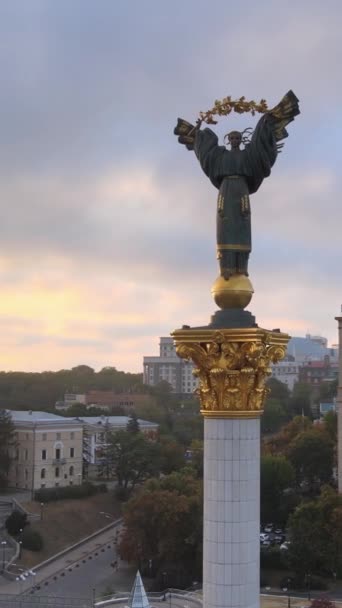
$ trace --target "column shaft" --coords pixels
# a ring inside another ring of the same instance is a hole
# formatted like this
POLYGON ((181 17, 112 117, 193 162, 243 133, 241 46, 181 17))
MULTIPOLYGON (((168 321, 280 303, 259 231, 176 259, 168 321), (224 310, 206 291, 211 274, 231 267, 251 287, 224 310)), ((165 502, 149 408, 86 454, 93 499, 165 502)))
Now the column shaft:
POLYGON ((258 608, 260 591, 260 422, 259 417, 238 419, 230 418, 204 418, 204 517, 203 596, 204 608, 258 608))

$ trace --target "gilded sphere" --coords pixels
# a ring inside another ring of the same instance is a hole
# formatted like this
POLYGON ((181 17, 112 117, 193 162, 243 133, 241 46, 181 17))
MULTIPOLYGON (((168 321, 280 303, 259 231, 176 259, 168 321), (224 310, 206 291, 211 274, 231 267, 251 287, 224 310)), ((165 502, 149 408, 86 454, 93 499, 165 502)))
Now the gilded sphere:
POLYGON ((228 280, 221 276, 218 277, 211 288, 211 292, 217 305, 222 309, 229 309, 236 308, 243 309, 248 305, 252 298, 254 292, 252 284, 248 277, 242 274, 234 274, 228 280))

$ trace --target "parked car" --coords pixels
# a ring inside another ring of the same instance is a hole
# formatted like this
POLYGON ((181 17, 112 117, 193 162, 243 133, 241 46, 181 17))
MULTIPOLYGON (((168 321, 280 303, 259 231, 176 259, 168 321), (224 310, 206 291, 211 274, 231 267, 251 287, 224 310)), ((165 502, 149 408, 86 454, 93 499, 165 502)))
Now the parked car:
POLYGON ((280 550, 287 550, 289 549, 290 541, 286 541, 280 545, 280 550))
POLYGON ((261 542, 267 540, 269 540, 269 535, 266 533, 260 533, 260 540, 261 542))
POLYGON ((267 524, 264 529, 264 532, 269 533, 273 531, 273 524, 271 523, 269 524, 267 524))

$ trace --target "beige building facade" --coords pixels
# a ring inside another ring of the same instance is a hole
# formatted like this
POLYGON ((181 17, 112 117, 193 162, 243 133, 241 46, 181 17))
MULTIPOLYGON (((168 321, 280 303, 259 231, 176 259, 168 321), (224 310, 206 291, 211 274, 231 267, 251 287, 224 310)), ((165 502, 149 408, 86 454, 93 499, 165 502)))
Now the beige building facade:
POLYGON ((12 487, 34 491, 38 489, 80 484, 82 480, 83 424, 79 421, 44 412, 30 411, 9 411, 15 428, 16 446, 14 450, 9 482, 12 487))

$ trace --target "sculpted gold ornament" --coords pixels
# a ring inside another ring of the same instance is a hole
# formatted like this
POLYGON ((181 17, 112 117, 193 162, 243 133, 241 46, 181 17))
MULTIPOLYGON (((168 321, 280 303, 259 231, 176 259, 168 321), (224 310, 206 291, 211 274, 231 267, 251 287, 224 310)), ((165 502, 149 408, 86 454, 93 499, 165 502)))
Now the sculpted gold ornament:
POLYGON ((212 117, 217 116, 224 116, 228 115, 233 111, 240 114, 249 112, 254 116, 256 112, 263 113, 267 112, 268 108, 267 102, 263 99, 258 102, 253 101, 255 100, 247 101, 244 96, 241 97, 237 100, 232 100, 229 95, 222 100, 215 100, 214 107, 206 112, 199 112, 199 121, 209 124, 217 124, 217 121, 212 117))
POLYGON ((199 378, 199 388, 197 392, 201 403, 201 413, 208 417, 256 417, 262 413, 263 404, 268 391, 265 383, 271 372, 270 364, 279 361, 284 357, 289 336, 276 331, 269 331, 258 328, 243 329, 202 330, 190 329, 178 330, 173 333, 177 354, 181 357, 192 361, 195 365, 194 375, 199 378))

